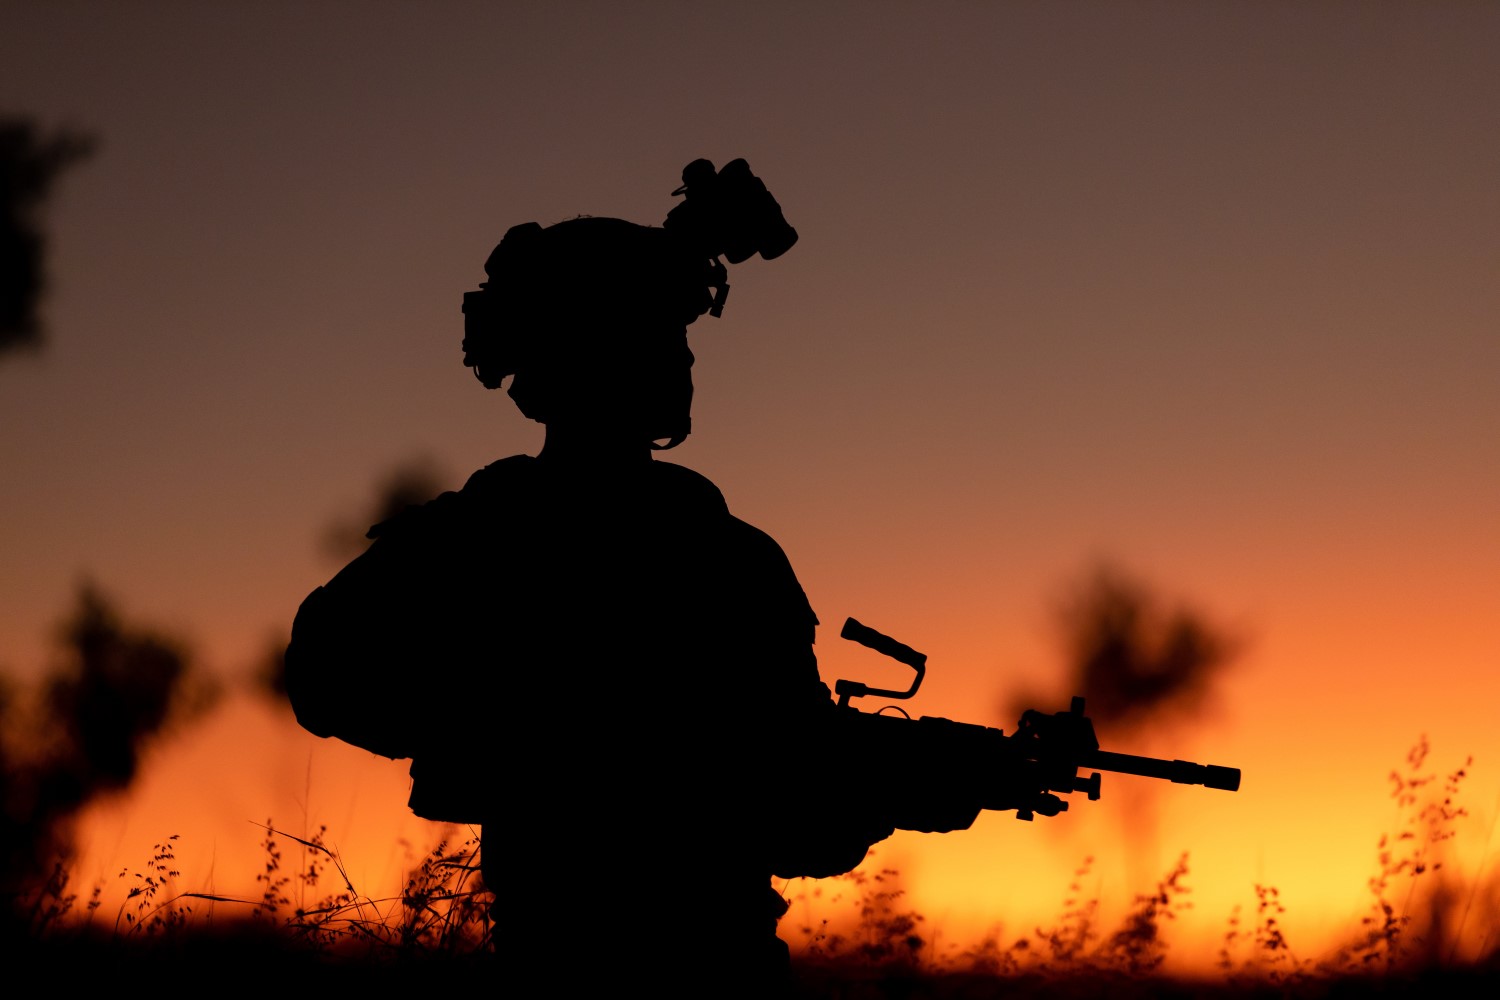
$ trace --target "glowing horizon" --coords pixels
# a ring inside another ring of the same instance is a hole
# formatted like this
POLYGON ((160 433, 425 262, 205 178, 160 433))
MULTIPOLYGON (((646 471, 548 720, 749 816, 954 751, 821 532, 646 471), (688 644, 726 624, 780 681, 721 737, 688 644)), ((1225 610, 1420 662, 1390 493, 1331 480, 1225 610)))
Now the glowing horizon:
MULTIPOLYGON (((1094 930, 1108 936, 1140 893, 1149 893, 1185 852, 1190 908, 1165 924, 1167 971, 1212 976, 1234 907, 1243 930, 1255 927, 1256 885, 1276 887, 1286 911, 1279 919, 1294 954, 1304 961, 1324 960, 1361 937, 1360 918, 1371 915, 1374 899, 1365 883, 1377 872, 1377 842, 1382 834, 1398 835, 1402 818, 1376 768, 1361 778, 1368 808, 1351 826, 1367 835, 1359 843, 1343 843, 1337 829, 1301 830, 1271 842, 1255 793, 1253 766, 1246 797, 1107 774, 1102 801, 1077 800, 1063 816, 1019 824, 1012 814, 987 813, 969 830, 940 835, 902 832, 876 845, 862 872, 895 868, 905 897, 899 906, 924 916, 921 932, 933 947, 926 961, 950 960, 995 934, 1004 947, 1060 925, 1073 872, 1089 858, 1094 859, 1082 895, 1100 899, 1094 930), (1122 831, 1123 815, 1138 823, 1143 810, 1155 814, 1155 822, 1122 831), (1225 821, 1238 822, 1239 830, 1210 836, 1225 821)), ((243 693, 232 698, 218 716, 179 736, 175 753, 153 753, 133 791, 95 803, 83 815, 72 889, 84 898, 96 883, 104 887, 98 921, 113 920, 132 881, 120 873, 140 871, 153 846, 176 833, 177 890, 239 898, 245 904, 198 904, 200 919, 246 917, 260 894, 265 819, 282 833, 308 839, 322 827, 358 890, 372 898, 396 899, 410 870, 442 838, 455 847, 475 831, 419 820, 405 809, 407 761, 392 761, 300 731, 287 711, 243 693), (225 770, 224 761, 247 733, 262 736, 272 752, 225 770), (260 819, 242 815, 257 804, 268 807, 260 819)), ((1500 876, 1492 867, 1493 804, 1480 801, 1487 769, 1471 768, 1456 802, 1469 814, 1448 825, 1456 835, 1428 855, 1446 863, 1445 885, 1459 897, 1446 905, 1468 912, 1460 955, 1476 954, 1487 940, 1488 916, 1500 902, 1500 876)), ((845 880, 774 882, 795 903, 780 932, 796 950, 807 945, 799 929, 808 914, 846 926, 856 922, 847 902, 855 892, 845 880), (821 887, 823 900, 802 900, 821 887)), ((1410 902, 1410 916, 1424 918, 1438 877, 1428 873, 1410 902)), ((1463 764, 1435 744, 1424 772, 1440 776, 1463 764)), ((295 875, 302 848, 282 836, 283 873, 295 875)), ((331 873, 308 902, 343 888, 331 873)), ((602 845, 596 865, 626 864, 602 845)), ((1248 962, 1256 950, 1243 942, 1236 958, 1248 962)), ((656 891, 674 891, 669 878, 656 891)))

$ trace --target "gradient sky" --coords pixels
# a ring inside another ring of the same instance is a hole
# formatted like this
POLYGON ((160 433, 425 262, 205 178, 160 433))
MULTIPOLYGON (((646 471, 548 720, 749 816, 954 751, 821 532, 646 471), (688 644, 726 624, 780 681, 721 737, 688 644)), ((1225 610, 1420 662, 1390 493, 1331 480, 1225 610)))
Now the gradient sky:
MULTIPOLYGON (((1215 945, 1234 902, 1253 908, 1255 881, 1280 885, 1291 938, 1327 941, 1362 908, 1377 836, 1393 822, 1386 775, 1423 732, 1441 769, 1475 756, 1460 850, 1483 853, 1500 764, 1500 337, 1500 6, 1478 3, 964 3, 543 5, 360 3, 0 3, 0 109, 95 133, 98 153, 65 177, 48 214, 53 282, 45 353, 0 358, 0 664, 34 677, 80 577, 96 578, 131 617, 182 633, 225 679, 240 679, 308 592, 337 568, 318 547, 328 523, 357 513, 384 471, 413 456, 431 456, 457 486, 473 468, 540 444, 540 430, 461 367, 459 300, 508 226, 598 213, 659 225, 687 161, 747 157, 802 235, 785 258, 735 267, 726 315, 695 324, 695 435, 670 457, 713 478, 736 513, 781 541, 820 615, 824 676, 895 680, 878 657, 836 639, 848 614, 928 652, 929 676, 915 710, 1008 727, 1008 693, 1023 687, 1067 700, 1049 615, 1058 594, 1098 559, 1111 559, 1246 636, 1247 646, 1202 724, 1138 749, 1244 768, 1240 794, 1169 787, 1152 799, 1124 776, 1044 829, 989 815, 967 833, 889 842, 918 907, 960 929, 1054 913, 1069 871, 1092 852, 1103 891, 1123 900, 1191 850, 1201 938, 1215 945), (1155 831, 1145 847, 1118 844, 1122 826, 1155 831)), ((211 840, 220 876, 255 849, 254 821, 309 803, 315 773, 330 827, 369 814, 358 836, 384 864, 404 807, 404 765, 347 753, 241 705, 177 748, 163 749, 137 800, 108 809, 88 856, 110 874, 179 825, 211 840)), ((515 704, 517 718, 559 710, 515 704)))

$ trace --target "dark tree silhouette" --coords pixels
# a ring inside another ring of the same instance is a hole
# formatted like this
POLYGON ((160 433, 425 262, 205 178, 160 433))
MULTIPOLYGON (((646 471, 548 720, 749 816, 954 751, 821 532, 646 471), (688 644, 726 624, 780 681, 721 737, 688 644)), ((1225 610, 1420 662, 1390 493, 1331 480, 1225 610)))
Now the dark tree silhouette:
MULTIPOLYGON (((1100 562, 1067 586, 1055 608, 1055 623, 1062 652, 1066 678, 1063 695, 1084 695, 1089 713, 1100 730, 1112 735, 1127 734, 1149 728, 1161 730, 1184 722, 1209 706, 1215 684, 1242 648, 1241 639, 1184 602, 1167 600, 1152 586, 1114 564, 1100 562)), ((1013 721, 1023 709, 1042 701, 1036 690, 1026 689, 1006 693, 1001 714, 1013 721)))
POLYGON ((46 241, 39 216, 61 172, 93 152, 94 139, 68 130, 45 136, 37 124, 21 118, 0 117, 0 355, 10 348, 40 346, 43 328, 37 308, 46 289, 46 241))
POLYGON ((286 679, 285 652, 289 637, 284 631, 270 632, 253 669, 252 682, 254 690, 280 707, 289 707, 286 702, 286 679))
POLYGON ((0 888, 9 914, 31 885, 46 877, 53 861, 71 851, 71 823, 83 806, 99 795, 125 790, 135 777, 144 747, 176 723, 207 709, 216 690, 194 671, 189 654, 181 643, 150 630, 127 624, 106 597, 91 583, 81 585, 74 609, 59 631, 62 660, 41 682, 35 713, 28 719, 12 705, 0 717, 6 729, 0 752, 5 755, 4 785, 0 787, 0 888))
POLYGON ((373 526, 390 520, 410 507, 422 504, 432 499, 442 491, 449 477, 436 461, 428 456, 415 456, 396 465, 378 482, 371 499, 358 516, 335 521, 327 528, 322 547, 334 560, 345 561, 364 551, 370 544, 369 530, 373 526))
POLYGON ((1186 718, 1205 706, 1214 683, 1239 650, 1240 641, 1187 605, 1168 603, 1144 582, 1111 565, 1101 565, 1077 585, 1060 606, 1059 621, 1074 689, 1086 697, 1090 714, 1102 728, 1120 731, 1186 718))

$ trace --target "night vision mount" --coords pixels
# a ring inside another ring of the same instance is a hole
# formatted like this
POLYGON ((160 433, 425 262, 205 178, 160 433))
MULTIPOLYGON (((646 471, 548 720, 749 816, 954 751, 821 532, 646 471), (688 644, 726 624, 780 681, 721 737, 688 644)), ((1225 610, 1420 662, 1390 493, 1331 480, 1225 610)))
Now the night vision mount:
POLYGON ((685 199, 670 211, 662 227, 680 237, 691 249, 709 259, 709 287, 716 290, 708 313, 720 318, 728 294, 727 271, 719 256, 736 265, 758 253, 766 261, 781 256, 797 242, 798 232, 786 222, 780 206, 761 180, 752 173, 745 158, 732 160, 718 171, 708 159, 698 159, 687 165, 682 172, 682 185, 671 193, 685 199))

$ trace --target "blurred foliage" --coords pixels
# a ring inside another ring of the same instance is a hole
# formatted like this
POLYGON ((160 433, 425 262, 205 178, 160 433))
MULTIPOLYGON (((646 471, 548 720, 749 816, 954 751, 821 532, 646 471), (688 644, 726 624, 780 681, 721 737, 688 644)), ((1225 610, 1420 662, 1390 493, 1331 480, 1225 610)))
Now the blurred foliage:
MULTIPOLYGON (((1068 694, 1085 696, 1088 714, 1102 731, 1117 733, 1178 724, 1203 712, 1211 703, 1214 687, 1243 646, 1241 639, 1185 602, 1166 600, 1150 584, 1110 563, 1097 564, 1067 588, 1057 606, 1055 619, 1064 657, 1068 694)), ((1022 691, 1007 699, 1007 716, 1017 718, 1020 710, 1040 704, 1034 691, 1022 691)))
POLYGON ((0 789, 0 889, 11 913, 30 883, 54 869, 56 860, 71 853, 72 820, 95 797, 125 790, 136 776, 146 746, 180 722, 203 713, 217 698, 217 686, 193 667, 190 653, 176 640, 124 621, 110 600, 90 582, 79 587, 74 608, 58 630, 59 658, 33 691, 25 691, 7 678, 0 707, 4 782, 0 789))
POLYGON ((393 518, 411 506, 423 504, 435 498, 442 490, 449 477, 436 461, 429 456, 418 455, 397 464, 376 484, 371 498, 356 516, 337 520, 330 524, 324 535, 322 548, 333 559, 346 561, 362 553, 370 543, 368 532, 370 528, 393 518))
POLYGON ((1100 723, 1118 729, 1154 723, 1167 715, 1191 715, 1203 707, 1214 683, 1237 651, 1238 644, 1227 632, 1184 603, 1168 603, 1143 582, 1107 564, 1094 571, 1063 604, 1060 615, 1069 664, 1081 692, 1088 700, 1089 713, 1100 723))
POLYGON ((43 328, 37 308, 46 289, 46 239, 41 224, 41 212, 59 177, 69 167, 89 156, 95 147, 93 138, 65 130, 46 136, 37 124, 20 117, 0 117, 0 355, 11 348, 40 346, 43 328))
POLYGON ((285 656, 291 638, 287 632, 277 631, 268 636, 260 654, 254 663, 252 682, 255 690, 268 697, 275 703, 288 707, 287 697, 285 656))

